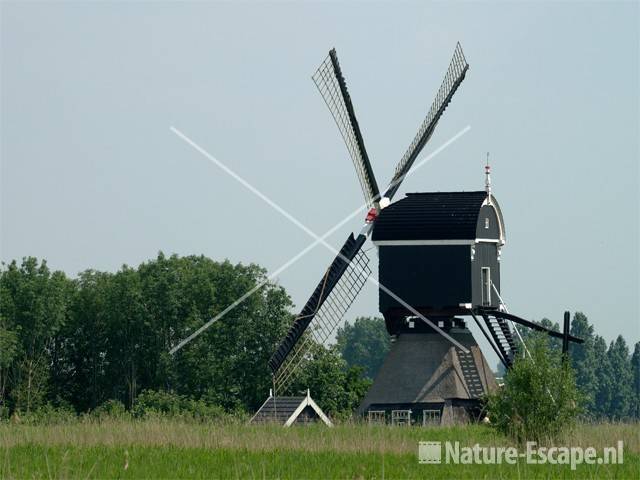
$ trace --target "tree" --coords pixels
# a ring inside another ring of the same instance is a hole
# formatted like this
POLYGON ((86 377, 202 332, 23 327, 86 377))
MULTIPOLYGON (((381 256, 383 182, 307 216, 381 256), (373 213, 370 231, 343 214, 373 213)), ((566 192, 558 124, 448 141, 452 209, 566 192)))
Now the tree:
POLYGON ((108 336, 106 356, 107 360, 107 374, 111 381, 111 390, 116 394, 116 398, 123 400, 127 408, 133 408, 136 397, 139 391, 146 387, 145 382, 140 382, 140 376, 145 374, 143 361, 146 351, 150 346, 147 340, 153 334, 145 300, 143 296, 139 275, 137 271, 125 265, 121 270, 114 275, 107 293, 106 327, 108 336))
POLYGON ((520 442, 533 440, 539 442, 553 440, 572 427, 580 410, 579 403, 579 396, 570 364, 562 359, 558 352, 551 349, 545 335, 530 336, 529 349, 532 357, 518 357, 504 378, 504 386, 488 396, 488 410, 491 423, 496 429, 520 442))
POLYGON ((611 393, 613 372, 607 352, 607 348, 605 340, 597 334, 594 338, 593 350, 594 354, 596 385, 593 410, 594 414, 597 418, 604 418, 608 417, 611 407, 611 393))
MULTIPOLYGON (((519 327, 519 332, 528 348, 529 342, 533 342, 540 338, 541 333, 532 329, 524 327, 519 327)), ((555 353, 561 352, 562 345, 561 340, 545 334, 543 337, 545 338, 551 350, 555 353)), ((534 321, 534 323, 551 330, 560 331, 558 323, 555 323, 545 317, 538 321, 534 321)))
POLYGON ((628 348, 626 343, 622 336, 618 336, 615 341, 611 343, 607 352, 607 356, 612 373, 610 385, 610 405, 608 414, 610 418, 617 420, 626 419, 631 413, 631 409, 633 402, 633 375, 628 348))
POLYGON ((636 419, 640 419, 640 342, 637 342, 635 345, 633 354, 631 359, 631 363, 633 378, 633 399, 631 409, 631 413, 632 417, 636 419))
POLYGON ((362 368, 357 366, 349 366, 340 354, 336 346, 328 348, 317 344, 312 346, 309 358, 298 367, 296 379, 291 388, 293 392, 303 394, 308 388, 312 396, 323 410, 333 417, 344 418, 350 417, 355 409, 357 409, 372 383, 370 379, 364 378, 362 368))
POLYGON ((570 352, 571 362, 575 372, 577 386, 585 398, 585 409, 590 413, 595 412, 595 399, 597 388, 597 375, 596 377, 597 366, 594 349, 594 330, 593 326, 589 324, 587 316, 580 312, 575 312, 570 331, 571 335, 585 340, 583 344, 570 343, 570 352))
POLYGON ((51 372, 55 371, 58 349, 55 340, 55 335, 66 322, 68 299, 74 284, 61 272, 51 272, 45 261, 39 262, 35 257, 24 258, 20 266, 14 261, 4 268, 0 277, 0 288, 4 299, 0 304, 1 310, 3 343, 9 347, 10 351, 3 355, 3 368, 11 378, 11 383, 5 386, 12 408, 28 412, 44 403, 50 387, 51 372))
POLYGON ((6 402, 6 393, 9 386, 10 369, 13 364, 17 354, 18 348, 18 336, 16 326, 12 321, 13 313, 13 302, 9 290, 4 284, 4 272, 2 272, 0 278, 0 419, 8 413, 9 408, 6 402))
POLYGON ((107 322, 107 310, 108 292, 111 287, 113 274, 88 270, 79 274, 69 310, 69 320, 60 333, 66 340, 65 371, 67 375, 57 379, 60 388, 67 392, 66 400, 73 403, 78 412, 92 410, 113 397, 113 390, 107 374, 107 367, 111 357, 107 358, 110 331, 107 322))
POLYGON ((290 298, 281 287, 266 281, 266 271, 255 265, 233 265, 227 261, 218 263, 203 257, 170 258, 180 272, 180 279, 177 296, 180 300, 175 317, 165 329, 163 336, 169 343, 165 352, 221 312, 259 284, 263 286, 170 358, 166 356, 160 359, 165 365, 163 375, 168 386, 177 392, 209 400, 230 409, 240 408, 252 410, 259 407, 268 393, 271 383, 271 376, 267 362, 291 324, 290 298))
POLYGON ((349 366, 362 366, 366 378, 374 379, 384 360, 390 348, 391 342, 383 319, 374 317, 357 317, 352 325, 348 323, 339 329, 336 337, 338 349, 349 366))

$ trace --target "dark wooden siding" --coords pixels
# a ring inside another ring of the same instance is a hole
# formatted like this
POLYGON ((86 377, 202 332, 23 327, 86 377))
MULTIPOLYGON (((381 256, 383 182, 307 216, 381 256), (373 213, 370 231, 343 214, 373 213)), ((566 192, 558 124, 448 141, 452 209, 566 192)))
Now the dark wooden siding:
POLYGON ((476 238, 500 239, 499 221, 493 206, 485 205, 480 209, 476 231, 476 238), (485 219, 489 218, 489 228, 485 228, 485 219))
MULTIPOLYGON (((481 271, 482 267, 489 267, 491 270, 491 280, 500 292, 500 266, 497 257, 497 253, 498 245, 495 243, 481 242, 475 245, 475 257, 472 263, 471 275, 472 275, 472 300, 474 305, 482 305, 482 275, 481 271)), ((495 307, 499 306, 499 301, 492 288, 491 297, 491 306, 495 307)))
MULTIPOLYGON (((378 250, 379 254, 379 282, 414 308, 423 307, 428 308, 457 307, 461 303, 472 302, 470 245, 453 245, 417 246, 380 246, 378 250)), ((400 304, 381 289, 379 293, 380 310, 382 314, 390 308, 402 308, 400 304)))

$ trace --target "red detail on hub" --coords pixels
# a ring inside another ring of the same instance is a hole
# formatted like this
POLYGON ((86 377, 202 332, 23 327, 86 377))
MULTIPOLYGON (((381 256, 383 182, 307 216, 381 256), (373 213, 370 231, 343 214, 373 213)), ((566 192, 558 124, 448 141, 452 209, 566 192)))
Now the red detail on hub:
POLYGON ((376 208, 374 207, 369 210, 365 219, 366 223, 372 223, 377 218, 378 212, 376 208))

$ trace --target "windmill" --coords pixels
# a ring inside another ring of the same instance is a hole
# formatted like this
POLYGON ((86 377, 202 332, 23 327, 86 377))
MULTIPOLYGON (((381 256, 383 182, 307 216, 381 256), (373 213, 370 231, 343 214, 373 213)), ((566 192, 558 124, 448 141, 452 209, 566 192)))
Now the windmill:
POLYGON ((514 335, 519 336, 515 323, 563 338, 563 345, 580 340, 570 336, 566 324, 564 333, 552 331, 509 313, 500 296, 500 251, 505 241, 504 222, 500 208, 491 191, 490 171, 487 163, 485 190, 476 192, 442 192, 410 194, 398 201, 391 203, 412 166, 432 135, 438 122, 467 74, 469 66, 458 42, 442 83, 426 116, 413 140, 399 162, 386 189, 381 192, 375 177, 335 49, 331 51, 312 77, 337 125, 349 152, 369 210, 359 234, 350 234, 325 272, 269 362, 275 391, 285 394, 313 344, 329 341, 372 272, 363 246, 370 236, 378 249, 380 309, 394 344, 359 411, 373 419, 390 419, 395 423, 415 423, 421 410, 423 422, 449 422, 471 418, 477 414, 480 396, 496 386, 492 372, 462 317, 469 317, 474 320, 500 360, 509 368, 516 353, 514 335))

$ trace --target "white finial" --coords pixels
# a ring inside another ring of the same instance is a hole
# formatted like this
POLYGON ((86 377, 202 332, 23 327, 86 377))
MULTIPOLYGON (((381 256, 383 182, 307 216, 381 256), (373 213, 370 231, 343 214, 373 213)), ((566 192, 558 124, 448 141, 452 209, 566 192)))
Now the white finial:
POLYGON ((487 156, 485 170, 485 177, 486 175, 485 184, 485 190, 486 190, 489 202, 491 202, 491 187, 490 168, 491 170, 489 163, 489 152, 487 152, 487 156))
POLYGON ((307 398, 310 398, 310 389, 307 389, 307 398))
POLYGON ((269 397, 273 397, 273 391, 271 388, 269 391, 269 397))

